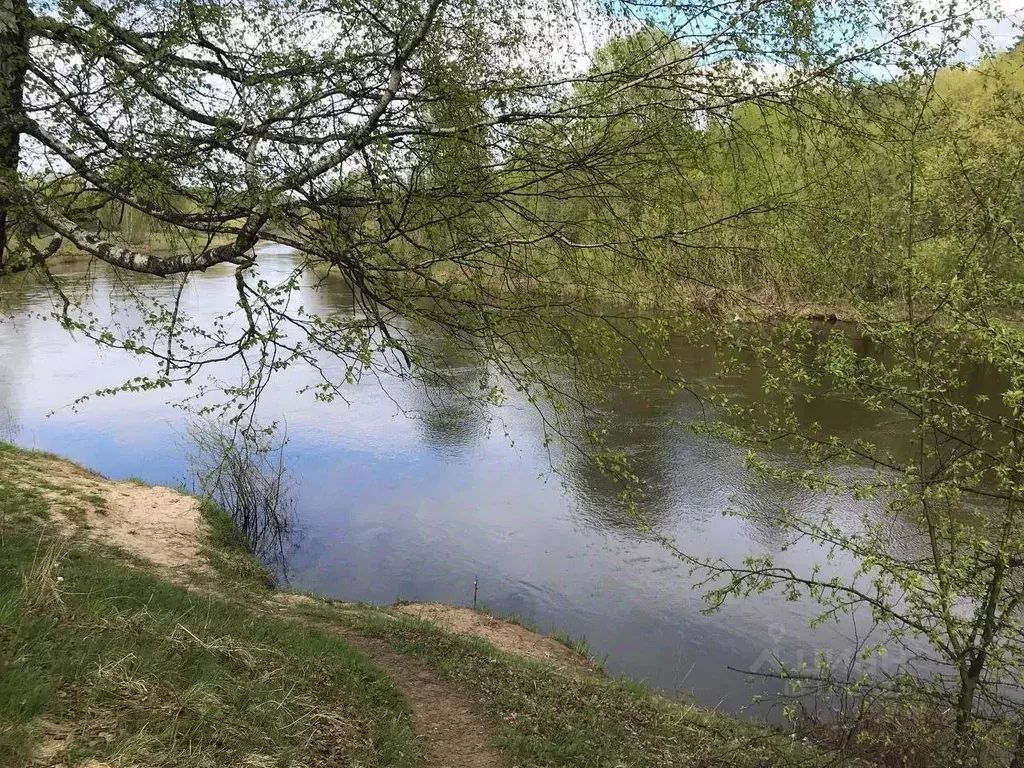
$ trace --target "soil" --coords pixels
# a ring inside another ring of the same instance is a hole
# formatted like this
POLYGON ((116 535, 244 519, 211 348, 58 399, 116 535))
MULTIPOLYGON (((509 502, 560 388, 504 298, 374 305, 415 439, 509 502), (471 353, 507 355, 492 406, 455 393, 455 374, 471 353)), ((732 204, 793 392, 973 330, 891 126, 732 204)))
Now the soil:
POLYGON ((112 544, 119 546, 164 568, 173 570, 202 571, 206 565, 200 555, 201 519, 197 500, 165 487, 142 487, 127 483, 113 483, 105 490, 108 506, 106 515, 96 515, 94 528, 98 537, 112 544))
POLYGON ((396 684, 410 708, 414 727, 423 744, 429 768, 505 768, 507 761, 491 743, 488 726, 467 698, 438 680, 436 676, 418 664, 388 649, 383 642, 346 632, 343 636, 345 640, 363 652, 382 668, 396 684))

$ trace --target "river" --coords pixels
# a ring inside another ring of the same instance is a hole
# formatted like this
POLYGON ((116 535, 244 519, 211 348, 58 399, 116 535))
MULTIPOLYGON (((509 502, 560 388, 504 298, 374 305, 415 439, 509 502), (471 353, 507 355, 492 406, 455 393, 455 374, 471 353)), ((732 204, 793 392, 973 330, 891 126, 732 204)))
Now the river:
MULTIPOLYGON (((812 660, 817 648, 846 649, 851 624, 808 630, 814 607, 771 594, 731 604, 710 616, 686 568, 657 544, 637 534, 617 499, 614 487, 584 461, 567 460, 555 475, 535 411, 516 397, 487 415, 457 406, 434 408, 419 387, 403 379, 361 381, 346 389, 346 402, 323 403, 295 392, 313 380, 309 369, 294 368, 277 378, 261 400, 261 418, 286 424, 298 526, 287 556, 289 584, 343 599, 386 604, 399 599, 470 604, 476 579, 481 603, 498 612, 516 614, 540 628, 585 637, 611 673, 625 673, 666 692, 729 711, 743 711, 757 689, 742 673, 776 655, 791 663, 812 660)), ((187 389, 120 394, 71 405, 78 396, 153 371, 153 363, 70 336, 50 317, 53 299, 43 281, 24 279, 0 284, 5 315, 0 316, 0 437, 24 446, 57 452, 113 478, 136 476, 155 484, 182 484, 187 476, 183 444, 187 414, 173 405, 189 394, 187 389)), ((745 450, 697 435, 679 425, 701 416, 699 403, 640 371, 637 391, 615 391, 609 401, 611 443, 628 452, 649 489, 644 508, 649 518, 690 552, 732 558, 769 553, 798 568, 821 559, 821 554, 799 547, 779 552, 784 537, 769 524, 721 514, 733 504, 769 511, 780 504, 811 512, 837 501, 756 481, 744 469, 745 450)), ((184 310, 209 319, 232 308, 234 300, 232 271, 215 269, 191 279, 181 299, 184 310)), ((821 398, 814 407, 821 422, 899 442, 901 425, 882 416, 861 413, 837 398, 821 398)), ((109 269, 75 263, 57 269, 67 285, 88 285, 90 306, 104 316, 126 287, 109 269)), ((680 344, 673 352, 678 372, 693 381, 715 378, 714 355, 706 347, 680 344)), ((296 300, 312 308, 354 312, 350 293, 340 280, 314 293, 307 277, 296 300)), ((269 249, 261 257, 261 273, 270 281, 289 272, 294 258, 285 251, 269 249)), ((736 379, 726 382, 735 398, 758 398, 757 385, 736 379)), ((176 282, 146 280, 143 290, 171 300, 176 282)), ((844 513, 859 514, 865 507, 848 502, 844 513)))

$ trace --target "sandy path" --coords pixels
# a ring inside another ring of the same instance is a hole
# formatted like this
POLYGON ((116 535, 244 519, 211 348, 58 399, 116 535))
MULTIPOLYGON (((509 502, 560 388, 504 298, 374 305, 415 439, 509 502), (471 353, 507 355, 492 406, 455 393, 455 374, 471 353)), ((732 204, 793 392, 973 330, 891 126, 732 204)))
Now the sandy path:
MULTIPOLYGON (((371 659, 392 679, 410 708, 414 728, 423 745, 428 768, 505 768, 510 764, 492 742, 488 723, 476 710, 470 698, 442 680, 434 673, 416 661, 393 651, 384 641, 329 622, 294 615, 289 618, 321 631, 336 635, 371 659)), ((279 593, 267 601, 267 608, 275 612, 299 605, 319 602, 307 596, 279 593)))

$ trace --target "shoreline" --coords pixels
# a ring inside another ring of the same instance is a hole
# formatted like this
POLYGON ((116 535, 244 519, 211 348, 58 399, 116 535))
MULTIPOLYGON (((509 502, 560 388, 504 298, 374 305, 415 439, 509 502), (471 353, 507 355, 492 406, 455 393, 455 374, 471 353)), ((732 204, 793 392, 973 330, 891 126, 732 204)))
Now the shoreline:
POLYGON ((0 574, 0 613, 13 618, 13 634, 0 632, 0 658, 21 658, 15 674, 0 660, 0 690, 12 695, 37 691, 33 706, 8 723, 0 713, 0 746, 0 764, 106 768, 167 762, 184 742, 193 754, 207 752, 210 764, 237 765, 259 753, 259 762, 329 764, 341 758, 367 765, 450 768, 536 764, 625 764, 651 767, 714 759, 721 765, 754 768, 778 758, 823 764, 815 750, 770 728, 660 696, 635 681, 610 679, 580 651, 585 642, 542 636, 517 623, 464 607, 418 602, 379 608, 271 588, 266 570, 242 545, 230 519, 221 508, 169 488, 152 488, 134 480, 112 481, 52 454, 28 451, 0 442, 0 503, 4 508, 0 574), (166 701, 190 701, 191 691, 218 691, 198 709, 168 719, 166 701), (276 702, 273 718, 261 702, 276 702), (230 740, 217 730, 231 728, 230 740))
MULTIPOLYGON (((856 311, 840 302, 823 302, 818 300, 793 297, 768 299, 759 295, 757 290, 730 287, 696 293, 688 287, 681 286, 672 292, 676 299, 659 307, 659 311, 700 313, 712 318, 727 318, 738 324, 753 324, 769 322, 779 318, 797 319, 828 324, 843 323, 854 324, 858 323, 856 311)), ((78 250, 66 243, 47 263, 58 266, 69 266, 92 261, 96 256, 78 250)), ((160 233, 150 234, 148 243, 129 243, 132 247, 142 252, 159 256, 170 253, 173 249, 168 237, 160 233)), ((631 307, 640 312, 649 312, 653 306, 649 300, 642 304, 610 296, 600 300, 614 306, 631 307)), ((332 265, 315 262, 310 265, 311 272, 322 278, 332 275, 339 279, 344 279, 332 265)), ((553 294, 538 292, 538 300, 558 301, 562 302, 574 300, 579 295, 570 290, 553 294)), ((222 235, 211 240, 210 247, 230 242, 230 236, 222 235)), ((487 282, 487 289, 503 293, 503 283, 495 281, 493 286, 487 282)), ((253 250, 276 245, 273 241, 260 241, 253 250)), ((636 293, 627 292, 622 295, 635 299, 636 293)))
MULTIPOLYGON (((256 582, 267 586, 272 596, 298 604, 309 600, 338 605, 353 604, 311 592, 278 589, 270 572, 252 555, 229 515, 217 504, 165 486, 150 486, 135 480, 113 481, 59 456, 10 446, 5 453, 18 455, 29 481, 46 473, 43 497, 52 503, 56 523, 66 535, 84 534, 151 564, 160 575, 175 583, 191 586, 209 577, 213 572, 240 571, 256 582), (69 516, 65 497, 57 488, 67 491, 83 506, 74 517, 69 516), (61 477, 60 483, 52 483, 53 477, 61 477)), ((501 650, 564 666, 596 669, 588 657, 573 648, 570 642, 540 634, 518 622, 485 611, 445 603, 398 601, 394 605, 381 607, 426 620, 452 632, 484 638, 501 650)))

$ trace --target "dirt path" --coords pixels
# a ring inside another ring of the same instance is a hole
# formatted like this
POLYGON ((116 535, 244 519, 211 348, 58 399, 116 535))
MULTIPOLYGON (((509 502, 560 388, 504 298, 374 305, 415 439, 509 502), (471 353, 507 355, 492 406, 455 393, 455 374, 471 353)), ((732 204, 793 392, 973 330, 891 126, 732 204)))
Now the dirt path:
POLYGON ((396 684, 412 711, 414 727, 424 744, 428 767, 433 768, 504 768, 508 761, 492 746, 488 728, 482 717, 475 712, 467 699, 420 665, 390 650, 383 642, 345 631, 344 639, 369 657, 383 669, 396 684))
MULTIPOLYGON (((467 697, 439 679, 433 672, 411 659, 395 652, 382 640, 363 635, 354 630, 328 622, 284 613, 284 617, 301 622, 320 631, 336 635, 360 651, 375 663, 392 679, 411 710, 414 728, 423 743, 428 768, 507 768, 508 762, 493 745, 488 725, 467 697)), ((265 603, 264 609, 279 616, 293 606, 316 602, 308 596, 278 592, 265 603)))

